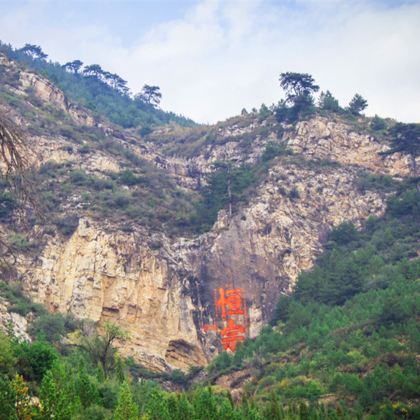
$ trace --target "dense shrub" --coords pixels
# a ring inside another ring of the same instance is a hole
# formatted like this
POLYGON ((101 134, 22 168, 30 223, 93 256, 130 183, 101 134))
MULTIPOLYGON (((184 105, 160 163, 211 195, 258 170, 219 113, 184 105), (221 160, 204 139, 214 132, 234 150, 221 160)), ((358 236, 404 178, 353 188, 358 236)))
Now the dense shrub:
POLYGON ((57 351, 49 344, 42 342, 36 342, 32 344, 27 342, 23 342, 15 347, 15 355, 17 359, 17 371, 25 378, 30 381, 35 381, 40 382, 47 371, 52 368, 54 362, 58 357, 57 351))
POLYGON ((51 343, 58 342, 65 333, 65 321, 64 317, 60 314, 52 314, 47 313, 43 314, 33 321, 29 329, 29 333, 34 337, 41 340, 45 340, 51 343))
POLYGON ((378 131, 386 129, 387 127, 386 121, 382 118, 378 117, 380 116, 375 115, 371 121, 370 126, 373 130, 378 131))

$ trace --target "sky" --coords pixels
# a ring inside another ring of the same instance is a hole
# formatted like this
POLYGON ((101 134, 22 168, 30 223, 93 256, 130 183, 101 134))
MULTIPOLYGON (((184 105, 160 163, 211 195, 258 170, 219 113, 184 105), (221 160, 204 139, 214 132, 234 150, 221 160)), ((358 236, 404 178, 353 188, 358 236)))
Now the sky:
POLYGON ((276 103, 284 96, 278 81, 280 73, 290 71, 310 73, 323 90, 330 90, 345 107, 355 93, 361 94, 370 103, 365 114, 392 117, 405 122, 420 122, 420 0, 142 0, 0 0, 0 40, 19 48, 27 43, 40 45, 53 61, 64 62, 80 58, 85 64, 100 64, 104 69, 118 74, 126 80, 131 90, 136 94, 146 83, 160 86, 163 96, 161 108, 187 116, 200 123, 213 123, 238 114, 243 110, 276 103))

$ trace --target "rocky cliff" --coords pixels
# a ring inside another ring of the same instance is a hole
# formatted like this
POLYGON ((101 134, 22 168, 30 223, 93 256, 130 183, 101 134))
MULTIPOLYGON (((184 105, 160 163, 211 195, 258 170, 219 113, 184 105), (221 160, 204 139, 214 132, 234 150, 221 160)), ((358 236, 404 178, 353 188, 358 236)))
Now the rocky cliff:
MULTIPOLYGON (((205 364, 220 348, 215 332, 203 330, 204 325, 215 323, 214 290, 220 287, 242 288, 248 309, 250 337, 255 336, 270 318, 280 294, 290 292, 300 271, 310 268, 321 251, 328 232, 345 220, 360 225, 368 216, 383 214, 386 192, 360 187, 360 180, 368 173, 404 177, 410 172, 407 160, 401 156, 383 157, 378 154, 387 149, 386 142, 342 119, 317 116, 294 127, 281 126, 273 117, 263 120, 251 115, 212 127, 194 129, 184 129, 168 150, 165 138, 171 135, 170 128, 157 130, 147 139, 139 137, 135 132, 118 128, 104 120, 99 120, 81 106, 71 103, 57 87, 36 74, 20 69, 3 58, 0 64, 9 72, 19 74, 18 83, 7 88, 23 105, 15 108, 5 101, 1 103, 29 133, 33 160, 37 167, 52 160, 69 168, 82 169, 104 180, 114 178, 125 169, 134 156, 147 163, 172 182, 180 192, 194 196, 206 182, 206 175, 213 170, 212 164, 217 161, 229 161, 236 165, 257 165, 268 144, 279 144, 290 152, 272 159, 265 172, 261 173, 256 187, 233 215, 222 209, 211 231, 198 235, 179 232, 170 235, 158 226, 105 217, 101 219, 76 194, 64 197, 63 212, 76 212, 78 220, 75 230, 67 237, 36 222, 27 230, 28 238, 38 243, 36 252, 22 253, 18 258, 17 269, 26 293, 49 309, 93 320, 100 326, 107 322, 115 322, 129 333, 129 341, 120 344, 122 352, 156 370, 205 364), (46 127, 31 133, 36 118, 44 120, 53 108, 63 112, 57 124, 61 129, 52 134, 46 127), (93 128, 123 153, 111 153, 109 147, 99 149, 86 133, 93 128), (62 128, 77 127, 76 141, 62 128), (184 153, 187 146, 194 154, 184 153), (42 102, 29 101, 34 96, 42 102)), ((143 200, 139 192, 136 200, 143 200)))

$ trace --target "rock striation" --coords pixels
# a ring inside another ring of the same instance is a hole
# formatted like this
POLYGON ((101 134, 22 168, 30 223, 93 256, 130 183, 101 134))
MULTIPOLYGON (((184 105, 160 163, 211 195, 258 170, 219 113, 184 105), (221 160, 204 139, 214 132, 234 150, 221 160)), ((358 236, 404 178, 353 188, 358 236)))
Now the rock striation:
MULTIPOLYGON (((387 149, 386 143, 345 121, 318 116, 297 124, 296 128, 280 127, 277 122, 250 117, 233 121, 218 128, 209 127, 217 141, 204 141, 193 157, 175 153, 167 153, 158 142, 148 142, 129 131, 117 128, 105 121, 98 121, 90 112, 68 100, 61 90, 41 76, 19 69, 19 86, 12 91, 24 98, 30 94, 63 111, 79 129, 99 129, 108 141, 163 170, 179 187, 194 192, 204 184, 214 162, 222 160, 253 165, 259 161, 269 143, 281 144, 294 154, 275 158, 250 199, 231 217, 222 209, 211 231, 198 236, 174 237, 148 226, 134 226, 129 230, 122 224, 94 220, 87 210, 80 209, 78 227, 68 238, 35 225, 31 233, 36 232, 40 247, 39 253, 19 256, 17 268, 26 293, 49 309, 93 320, 101 327, 107 322, 118 323, 129 335, 129 339, 120 345, 121 352, 157 371, 206 364, 220 348, 214 332, 203 332, 203 325, 215 322, 214 290, 220 287, 242 288, 245 294, 250 324, 249 335, 253 338, 270 318, 280 294, 290 293, 300 272, 311 268, 321 251, 329 230, 346 220, 359 226, 369 215, 381 215, 385 208, 386 193, 358 188, 359 181, 366 171, 377 174, 403 177, 409 174, 409 165, 404 157, 396 155, 385 158, 379 154, 387 149)), ((91 153, 87 138, 83 138, 76 144, 64 136, 45 132, 31 137, 34 156, 31 160, 37 165, 51 161, 68 164, 103 177, 125 170, 126 161, 105 149, 91 153)), ((24 335, 25 321, 14 317, 13 321, 24 335)), ((0 55, 0 65, 12 68, 13 64, 0 55)), ((25 117, 15 111, 15 119, 25 126, 25 117)), ((168 132, 166 128, 154 134, 158 137, 168 132)), ((5 315, 3 325, 11 320, 5 315)))

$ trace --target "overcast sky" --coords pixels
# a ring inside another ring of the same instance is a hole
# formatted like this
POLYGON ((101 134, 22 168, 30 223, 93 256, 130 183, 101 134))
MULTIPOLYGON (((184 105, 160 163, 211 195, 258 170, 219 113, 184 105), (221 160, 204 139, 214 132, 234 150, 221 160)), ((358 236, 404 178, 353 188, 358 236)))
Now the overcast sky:
POLYGON ((323 90, 329 89, 345 107, 356 91, 368 100, 367 116, 377 114, 405 121, 420 122, 420 1, 374 0, 95 0, 34 0, 30 1, 0 0, 0 40, 19 48, 26 43, 39 44, 52 60, 62 62, 79 59, 88 64, 99 64, 106 70, 117 73, 128 81, 133 92, 138 92, 145 83, 160 85, 163 95, 162 107, 190 117, 199 122, 214 122, 240 113, 241 109, 278 102, 282 95, 278 82, 279 74, 285 70, 311 73, 323 90))

